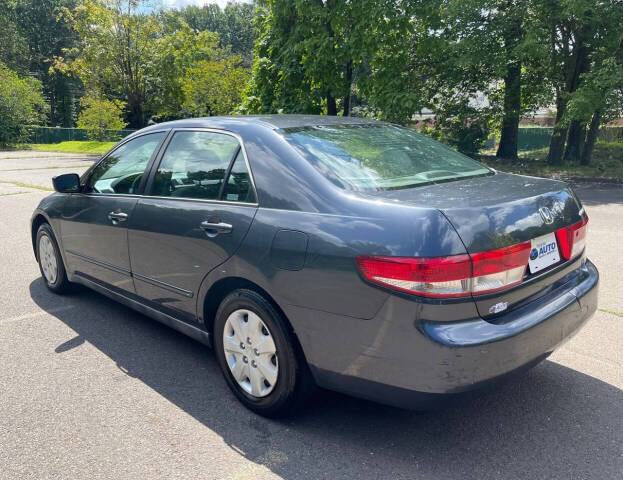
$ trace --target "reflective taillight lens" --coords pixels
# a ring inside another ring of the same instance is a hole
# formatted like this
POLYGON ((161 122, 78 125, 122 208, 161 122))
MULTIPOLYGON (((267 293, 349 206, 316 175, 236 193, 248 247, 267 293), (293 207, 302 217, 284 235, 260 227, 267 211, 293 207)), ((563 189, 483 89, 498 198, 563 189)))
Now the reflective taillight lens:
POLYGON ((356 258, 357 265, 365 278, 372 282, 398 290, 429 297, 458 297, 488 293, 511 287, 522 281, 528 263, 531 246, 530 241, 520 244, 493 251, 483 252, 470 255, 466 254, 443 257, 422 258, 360 256, 356 258))
POLYGON ((564 260, 568 260, 576 257, 581 254, 585 247, 586 243, 586 237, 588 218, 587 216, 580 221, 570 226, 562 228, 556 231, 556 235, 560 250, 561 255, 564 260))

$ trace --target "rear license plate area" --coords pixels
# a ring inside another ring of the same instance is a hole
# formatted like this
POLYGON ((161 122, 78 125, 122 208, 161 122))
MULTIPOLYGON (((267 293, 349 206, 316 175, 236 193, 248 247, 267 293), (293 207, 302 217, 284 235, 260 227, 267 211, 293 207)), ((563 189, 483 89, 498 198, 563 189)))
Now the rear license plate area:
POLYGON ((556 238, 554 233, 551 233, 531 240, 531 249, 529 263, 529 271, 533 274, 543 270, 559 262, 560 260, 560 256, 556 238))

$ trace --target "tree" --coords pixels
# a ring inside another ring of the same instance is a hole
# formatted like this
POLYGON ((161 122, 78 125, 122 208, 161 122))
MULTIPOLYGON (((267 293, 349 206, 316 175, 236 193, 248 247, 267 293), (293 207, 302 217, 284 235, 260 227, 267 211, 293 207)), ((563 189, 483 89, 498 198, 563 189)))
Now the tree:
POLYGON ((606 0, 602 2, 595 2, 591 0, 545 0, 538 3, 537 17, 539 21, 534 25, 535 35, 539 37, 542 44, 548 46, 547 78, 556 93, 556 123, 550 144, 548 162, 552 165, 561 165, 564 160, 577 162, 584 148, 586 124, 594 118, 600 122, 601 114, 594 116, 595 111, 579 114, 567 111, 570 103, 575 96, 586 96, 587 90, 582 88, 583 81, 594 69, 600 69, 604 59, 615 57, 621 43, 620 25, 623 20, 623 11, 619 0, 606 0))
POLYGON ((42 96, 42 87, 39 81, 30 77, 21 77, 15 72, 0 64, 0 103, 0 145, 25 141, 30 131, 30 127, 37 124, 45 119, 46 105, 42 96))
POLYGON ((20 73, 25 73, 28 71, 27 60, 24 55, 23 46, 26 42, 18 28, 14 2, 10 0, 0 0, 0 62, 7 67, 20 73))
POLYGON ((262 3, 257 19, 259 35, 254 48, 254 62, 252 70, 252 79, 245 93, 242 110, 247 113, 322 113, 322 87, 313 83, 302 69, 302 55, 296 44, 301 40, 297 31, 298 16, 287 0, 271 0, 262 3))
POLYGON ((219 46, 219 38, 216 33, 205 31, 195 33, 186 23, 181 23, 176 31, 158 38, 155 43, 152 61, 145 68, 151 83, 151 96, 146 102, 147 108, 151 115, 159 120, 167 120, 177 118, 184 114, 183 105, 188 103, 184 89, 189 74, 189 70, 195 68, 201 63, 217 63, 226 61, 229 52, 221 50, 219 46))
POLYGON ((241 102, 242 93, 248 82, 249 76, 249 69, 242 66, 242 59, 238 57, 231 57, 221 61, 201 61, 196 65, 188 69, 183 81, 183 90, 185 97, 183 108, 184 113, 190 116, 201 116, 224 115, 235 113, 235 109, 241 102))
POLYGON ((22 75, 29 74, 39 79, 42 83, 44 97, 49 106, 49 123, 53 125, 72 126, 74 122, 75 107, 77 102, 76 97, 81 93, 78 82, 69 75, 51 68, 57 56, 62 54, 63 49, 72 47, 78 38, 61 14, 64 8, 73 8, 78 0, 0 0, 0 60, 22 75))
POLYGON ((195 107, 186 96, 188 91, 199 99, 198 88, 207 91, 207 79, 196 78, 201 85, 194 89, 188 87, 188 78, 205 68, 210 79, 218 82, 227 94, 218 107, 219 112, 234 98, 239 98, 243 85, 237 68, 241 61, 239 56, 234 56, 230 63, 227 59, 232 56, 230 48, 221 48, 218 34, 208 31, 195 31, 179 18, 161 13, 146 13, 139 0, 84 0, 73 12, 67 12, 82 39, 82 47, 69 52, 70 58, 66 65, 80 77, 88 89, 99 92, 104 98, 123 101, 127 106, 127 119, 133 128, 142 128, 148 119, 167 120, 178 118, 186 112, 206 109, 206 103, 195 107), (233 81, 232 85, 226 85, 211 74, 217 70, 233 81), (237 94, 232 91, 238 87, 237 94))
POLYGON ((491 123, 500 129, 500 140, 496 156, 504 158, 517 159, 519 122, 522 115, 548 104, 552 92, 543 81, 544 73, 541 65, 547 54, 530 33, 529 27, 535 20, 535 0, 446 0, 432 3, 433 11, 425 17, 429 19, 423 32, 424 40, 417 56, 430 59, 419 67, 426 74, 421 77, 429 96, 432 100, 430 108, 444 116, 444 110, 456 110, 466 98, 470 98, 473 111, 472 121, 482 124, 491 123))
POLYGON ((228 3, 222 10, 217 3, 211 3, 200 7, 191 5, 178 10, 169 11, 163 14, 164 20, 174 30, 180 27, 180 22, 186 24, 197 33, 207 31, 217 33, 219 40, 219 47, 223 49, 229 49, 233 54, 242 57, 244 66, 250 67, 252 63, 253 47, 257 34, 254 21, 256 7, 252 4, 244 3, 228 3))
POLYGON ((376 33, 392 27, 392 20, 405 11, 396 6, 396 2, 364 0, 353 2, 345 0, 263 0, 258 11, 258 39, 255 46, 255 56, 251 82, 245 94, 244 107, 247 112, 273 112, 324 113, 335 116, 340 110, 345 116, 350 114, 353 91, 363 84, 364 77, 369 73, 368 65, 377 51, 378 37, 376 33))
POLYGON ((80 46, 68 51, 72 71, 76 73, 88 90, 101 92, 107 98, 122 99, 127 103, 129 123, 133 128, 140 128, 146 125, 148 111, 146 104, 153 94, 154 78, 149 75, 154 62, 157 39, 161 36, 159 21, 154 14, 140 13, 139 8, 141 2, 136 0, 84 0, 72 11, 64 10, 81 40, 80 46))
POLYGON ((583 76, 582 83, 570 98, 566 108, 565 115, 567 119, 574 119, 569 125, 579 124, 580 130, 577 138, 572 138, 572 130, 570 125, 565 156, 568 161, 578 161, 582 164, 586 165, 590 164, 592 153, 598 137, 600 125, 623 115, 623 43, 620 48, 609 52, 607 58, 600 58, 598 53, 593 56, 594 61, 590 71, 583 76))
POLYGON ((123 110, 125 106, 122 102, 106 100, 92 93, 81 98, 80 103, 82 109, 79 115, 77 123, 78 128, 86 130, 88 138, 100 141, 104 141, 109 130, 120 130, 126 127, 127 123, 123 121, 122 116, 123 110))

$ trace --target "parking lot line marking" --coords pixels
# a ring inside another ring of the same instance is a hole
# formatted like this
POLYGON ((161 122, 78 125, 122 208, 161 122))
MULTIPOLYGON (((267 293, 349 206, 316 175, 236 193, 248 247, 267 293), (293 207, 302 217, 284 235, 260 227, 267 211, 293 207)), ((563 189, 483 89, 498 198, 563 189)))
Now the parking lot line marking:
POLYGON ((18 321, 30 319, 46 315, 53 315, 57 313, 75 308, 72 304, 67 306, 61 307, 54 309, 41 311, 3 319, 0 319, 0 325, 2 325, 18 321))
POLYGON ((29 184, 16 181, 14 181, 0 180, 0 183, 11 184, 20 187, 29 188, 47 191, 53 191, 53 188, 44 187, 39 185, 29 184))

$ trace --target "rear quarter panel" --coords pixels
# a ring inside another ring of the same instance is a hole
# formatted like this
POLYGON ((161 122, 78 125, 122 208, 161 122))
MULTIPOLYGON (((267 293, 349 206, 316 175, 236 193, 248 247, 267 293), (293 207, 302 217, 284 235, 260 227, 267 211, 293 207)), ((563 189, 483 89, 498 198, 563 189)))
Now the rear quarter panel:
MULTIPOLYGON (((210 283, 218 280, 218 276, 241 276, 258 284, 267 291, 282 305, 290 305, 363 319, 372 319, 389 296, 389 290, 366 283, 360 275, 354 259, 359 255, 400 256, 440 256, 464 253, 465 249, 454 230, 438 211, 369 202, 367 215, 339 215, 260 208, 246 238, 236 255, 220 268, 210 283), (280 261, 282 256, 289 259, 301 255, 299 242, 293 242, 291 252, 286 244, 280 243, 277 250, 275 243, 278 233, 285 231, 301 232, 307 239, 302 264, 293 269, 287 267, 288 263, 280 261)), ((460 302, 473 307, 471 297, 468 302, 460 302)))

